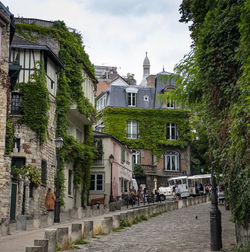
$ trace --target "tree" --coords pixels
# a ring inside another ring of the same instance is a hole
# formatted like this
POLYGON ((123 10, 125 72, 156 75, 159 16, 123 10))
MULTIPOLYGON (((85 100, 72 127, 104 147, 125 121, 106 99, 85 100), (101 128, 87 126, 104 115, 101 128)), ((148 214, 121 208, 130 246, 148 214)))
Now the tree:
POLYGON ((180 8, 181 18, 181 22, 192 22, 190 28, 193 41, 192 50, 175 69, 177 88, 174 94, 174 98, 186 104, 202 119, 204 127, 211 129, 211 136, 213 140, 212 152, 214 165, 218 173, 223 173, 227 197, 229 201, 234 219, 241 224, 247 224, 250 220, 250 204, 249 200, 250 186, 250 170, 248 165, 249 161, 249 126, 248 121, 250 108, 249 97, 249 25, 249 14, 250 0, 225 0, 215 1, 183 0, 180 8))

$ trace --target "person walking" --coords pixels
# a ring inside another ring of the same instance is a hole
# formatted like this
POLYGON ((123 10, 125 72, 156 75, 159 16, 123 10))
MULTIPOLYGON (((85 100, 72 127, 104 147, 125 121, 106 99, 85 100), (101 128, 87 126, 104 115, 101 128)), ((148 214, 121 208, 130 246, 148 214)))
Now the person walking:
POLYGON ((55 203, 56 198, 54 193, 52 192, 51 188, 48 188, 48 189, 45 200, 45 206, 47 211, 54 211, 55 203))

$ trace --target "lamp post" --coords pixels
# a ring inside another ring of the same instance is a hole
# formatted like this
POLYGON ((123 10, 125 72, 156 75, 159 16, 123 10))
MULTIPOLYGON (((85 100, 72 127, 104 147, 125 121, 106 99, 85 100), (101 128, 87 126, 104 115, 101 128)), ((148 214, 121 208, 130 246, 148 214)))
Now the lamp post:
POLYGON ((112 182, 112 172, 113 166, 112 168, 114 160, 114 156, 112 154, 109 156, 109 160, 111 168, 110 184, 110 202, 113 202, 113 197, 112 182))
POLYGON ((60 221, 60 177, 60 152, 63 145, 63 138, 61 137, 59 137, 55 139, 55 141, 57 152, 57 172, 56 189, 56 199, 55 204, 54 221, 55 223, 59 223, 60 221))
POLYGON ((216 189, 216 183, 214 175, 214 172, 213 157, 211 152, 212 148, 212 144, 211 129, 209 129, 209 141, 210 155, 211 169, 211 173, 212 193, 211 203, 210 218, 210 225, 211 245, 211 250, 214 251, 219 251, 222 247, 222 239, 221 232, 222 234, 221 221, 221 213, 218 207, 218 199, 216 189))

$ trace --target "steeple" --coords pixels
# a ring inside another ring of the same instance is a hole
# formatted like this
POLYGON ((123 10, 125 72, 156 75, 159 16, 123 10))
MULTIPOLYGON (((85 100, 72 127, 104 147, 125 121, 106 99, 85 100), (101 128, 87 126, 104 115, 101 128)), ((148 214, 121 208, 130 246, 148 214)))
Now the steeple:
POLYGON ((141 83, 142 86, 146 86, 147 84, 146 79, 150 74, 150 62, 147 56, 147 52, 146 51, 146 55, 143 62, 143 79, 141 83))

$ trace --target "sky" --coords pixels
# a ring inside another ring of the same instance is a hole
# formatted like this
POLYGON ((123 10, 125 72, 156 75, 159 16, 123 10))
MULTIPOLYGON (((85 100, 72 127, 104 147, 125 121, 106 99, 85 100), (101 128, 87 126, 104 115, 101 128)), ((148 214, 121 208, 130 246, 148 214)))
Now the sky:
POLYGON ((143 61, 147 50, 150 62, 150 74, 156 74, 161 72, 164 66, 165 71, 172 72, 174 67, 190 50, 191 40, 189 34, 188 25, 179 22, 180 15, 178 10, 182 0, 2 0, 2 3, 17 17, 33 18, 42 19, 53 21, 58 20, 63 20, 67 26, 75 29, 82 34, 85 49, 94 65, 116 66, 119 74, 123 76, 129 73, 134 73, 137 84, 141 83, 143 71, 143 61))

